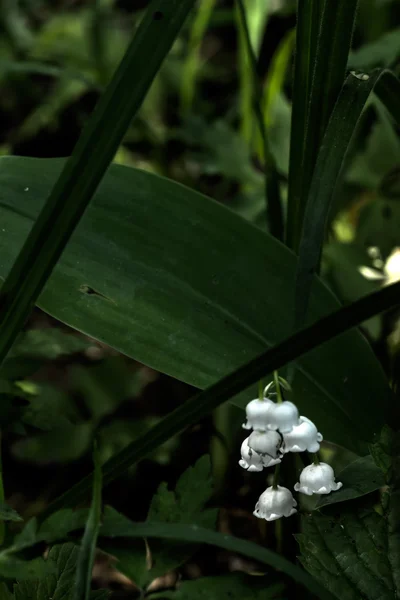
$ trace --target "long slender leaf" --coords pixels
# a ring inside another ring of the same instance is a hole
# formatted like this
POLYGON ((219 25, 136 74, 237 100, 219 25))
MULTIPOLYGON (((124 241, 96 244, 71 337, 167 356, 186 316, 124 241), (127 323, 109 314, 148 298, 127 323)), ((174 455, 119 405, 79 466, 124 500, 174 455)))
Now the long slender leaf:
POLYGON ((196 0, 153 0, 120 66, 93 114, 71 157, 67 162, 39 218, 32 229, 0 292, 0 363, 4 358, 25 321, 39 294, 90 200, 119 145, 132 118, 140 106, 160 65, 170 48, 183 22, 196 0))
POLYGON ((94 468, 92 501, 90 510, 86 524, 77 563, 76 576, 74 592, 74 600, 88 600, 90 595, 93 567, 98 536, 100 528, 101 508, 102 473, 98 451, 95 445, 93 452, 94 468))
MULTIPOLYGON (((303 354, 363 322, 367 319, 400 303, 400 282, 362 298, 351 305, 342 308, 288 338, 280 344, 262 354, 177 408, 146 434, 133 442, 126 448, 108 461, 103 467, 104 483, 107 484, 121 475, 132 465, 171 437, 179 433, 185 427, 196 422, 224 402, 253 383, 263 378, 266 374, 279 369, 303 354)), ((43 519, 52 512, 82 499, 90 488, 91 482, 91 474, 83 479, 54 501, 43 514, 43 519)))
POLYGON ((265 175, 265 191, 267 207, 267 217, 270 233, 279 239, 283 239, 283 232, 284 228, 282 207, 280 197, 280 193, 278 175, 274 159, 269 146, 263 114, 263 91, 261 83, 258 76, 257 67, 257 61, 253 49, 250 37, 243 0, 236 0, 242 33, 247 50, 249 65, 252 73, 253 107, 262 141, 265 175))
POLYGON ((302 170, 305 147, 309 104, 310 100, 312 75, 316 58, 316 51, 323 0, 298 0, 295 62, 293 88, 293 99, 291 133, 289 169, 288 206, 286 233, 286 239, 289 246, 294 248, 297 225, 300 212, 300 195, 302 184, 302 170))
POLYGON ((310 190, 309 198, 305 209, 302 233, 299 250, 299 257, 296 280, 295 326, 296 330, 304 324, 310 295, 313 276, 318 271, 323 242, 325 235, 327 219, 338 184, 341 171, 345 163, 350 143, 355 133, 357 124, 366 102, 379 76, 379 72, 365 79, 350 74, 343 87, 329 123, 318 158, 310 190))
POLYGON ((295 86, 292 140, 293 147, 291 159, 289 181, 288 230, 287 239, 290 246, 297 251, 299 246, 304 214, 313 173, 319 150, 329 119, 343 83, 355 19, 358 0, 338 0, 335 2, 325 1, 322 12, 317 47, 314 53, 314 64, 309 63, 305 81, 309 82, 312 74, 312 82, 307 109, 305 126, 299 119, 304 119, 304 110, 298 117, 295 110, 297 92, 303 100, 302 107, 305 103, 303 94, 295 86), (295 138, 303 133, 303 137, 295 138))
POLYGON ((394 75, 387 71, 376 71, 370 75, 360 74, 350 74, 346 80, 336 104, 326 131, 316 165, 304 217, 302 235, 299 251, 299 258, 296 279, 296 294, 295 327, 300 328, 305 321, 308 303, 310 298, 313 276, 318 270, 329 214, 340 180, 340 176, 353 140, 357 133, 357 127, 364 107, 372 91, 377 92, 394 118, 400 123, 400 83, 394 75))
POLYGON ((219 547, 242 555, 273 567, 286 574, 305 587, 320 600, 333 600, 333 596, 304 571, 278 554, 251 542, 242 539, 212 531, 195 525, 166 524, 158 523, 135 523, 123 518, 119 529, 114 519, 110 519, 109 531, 104 527, 101 535, 110 535, 114 538, 118 537, 135 538, 155 538, 170 539, 193 543, 202 543, 219 547))

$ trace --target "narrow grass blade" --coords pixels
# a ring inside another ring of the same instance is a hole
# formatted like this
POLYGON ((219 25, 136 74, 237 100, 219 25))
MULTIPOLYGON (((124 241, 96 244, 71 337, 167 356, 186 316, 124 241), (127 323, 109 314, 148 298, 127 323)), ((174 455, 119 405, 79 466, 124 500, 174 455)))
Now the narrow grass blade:
POLYGON ((215 6, 216 0, 203 0, 198 6, 197 13, 194 19, 191 27, 188 45, 188 54, 183 67, 181 90, 181 104, 182 110, 185 114, 191 110, 196 89, 196 82, 201 61, 199 50, 201 43, 205 34, 215 6))
POLYGON ((94 470, 93 481, 92 503, 86 524, 78 558, 75 584, 74 595, 74 600, 89 600, 91 586, 92 574, 97 542, 100 528, 101 506, 102 474, 98 452, 96 444, 93 451, 94 470))
POLYGON ((90 200, 114 155, 132 118, 140 106, 160 66, 190 10, 196 0, 152 0, 131 44, 114 77, 97 106, 83 134, 54 187, 46 204, 30 233, 0 291, 0 363, 4 358, 22 326, 90 200))
POLYGON ((288 192, 288 208, 286 234, 286 240, 289 246, 294 248, 295 244, 296 228, 300 212, 300 191, 302 187, 302 169, 305 146, 312 76, 316 59, 316 52, 322 7, 324 0, 298 0, 295 60, 293 86, 293 97, 291 135, 288 192))
MULTIPOLYGON (((187 426, 195 423, 221 404, 275 370, 279 370, 284 366, 310 350, 354 327, 373 316, 400 304, 400 282, 362 298, 349 306, 344 307, 291 336, 281 343, 265 352, 207 389, 195 396, 172 412, 146 434, 133 442, 104 465, 103 472, 105 485, 122 475, 131 466, 173 436, 178 434, 187 426)), ((42 515, 43 519, 54 511, 79 501, 86 496, 91 484, 91 476, 87 476, 54 501, 42 515)))
POLYGON ((299 251, 299 257, 296 278, 295 329, 299 328, 304 324, 311 292, 313 275, 318 272, 323 243, 329 214, 340 179, 340 175, 353 140, 357 133, 358 125, 364 107, 371 93, 375 91, 399 125, 400 123, 400 81, 389 71, 376 71, 370 75, 362 74, 358 75, 350 74, 346 80, 332 114, 317 161, 304 216, 303 228, 299 251))
POLYGON ((379 76, 380 72, 369 76, 357 76, 350 74, 343 87, 329 123, 318 158, 304 215, 302 234, 299 250, 299 257, 296 278, 295 330, 303 325, 306 319, 306 314, 311 293, 311 288, 314 274, 318 271, 328 216, 337 187, 342 169, 345 163, 349 148, 357 129, 357 125, 366 102, 379 76))
MULTIPOLYGON (((349 0, 325 1, 321 12, 322 3, 317 1, 317 6, 309 6, 308 11, 313 11, 301 19, 299 14, 300 39, 298 48, 301 53, 302 36, 306 41, 305 46, 309 48, 308 56, 309 60, 295 67, 294 104, 293 109, 289 187, 287 242, 296 252, 299 246, 303 219, 309 190, 318 153, 329 119, 343 83, 355 20, 358 0, 349 0), (318 31, 318 40, 315 48, 315 36, 318 31), (320 18, 319 32, 317 23, 320 18), (302 91, 304 84, 306 89, 302 91)), ((300 2, 299 11, 301 5, 305 11, 304 5, 300 2)))
POLYGON ((219 547, 242 555, 268 565, 284 573, 305 587, 320 600, 335 600, 330 592, 323 587, 303 570, 280 555, 249 541, 216 532, 194 525, 146 523, 126 523, 124 518, 124 529, 120 531, 110 526, 110 532, 114 538, 120 536, 128 538, 157 538, 177 540, 190 543, 202 543, 219 547))
POLYGON ((262 140, 265 175, 265 191, 267 207, 267 217, 270 233, 279 239, 283 239, 283 232, 284 228, 282 207, 280 198, 279 181, 274 159, 270 150, 267 135, 263 114, 263 89, 257 73, 257 60, 253 50, 246 18, 246 12, 244 7, 243 0, 237 0, 237 7, 239 18, 239 22, 247 50, 249 64, 252 74, 253 108, 257 121, 259 130, 262 140))

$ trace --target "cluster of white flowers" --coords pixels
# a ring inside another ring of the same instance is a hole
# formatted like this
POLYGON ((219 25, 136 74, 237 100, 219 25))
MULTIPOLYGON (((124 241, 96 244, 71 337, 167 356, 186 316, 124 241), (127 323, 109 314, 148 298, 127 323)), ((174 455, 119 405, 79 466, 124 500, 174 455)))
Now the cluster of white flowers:
MULTIPOLYGON (((297 407, 290 401, 275 402, 266 396, 265 399, 255 399, 248 403, 246 409, 247 422, 242 425, 244 429, 253 430, 251 434, 242 442, 240 466, 249 471, 261 471, 265 468, 279 464, 286 453, 293 452, 306 452, 314 453, 318 452, 323 438, 312 421, 304 416, 300 416, 297 407)), ((296 512, 297 503, 289 489, 275 485, 266 489, 260 497, 255 508, 254 515, 269 521, 275 520, 283 516, 288 517, 296 512)), ((336 482, 333 469, 327 463, 320 462, 310 465, 303 469, 300 475, 300 480, 295 486, 295 491, 308 495, 317 494, 327 494, 342 488, 342 483, 336 482)), ((266 395, 273 384, 269 384, 263 393, 266 395)))

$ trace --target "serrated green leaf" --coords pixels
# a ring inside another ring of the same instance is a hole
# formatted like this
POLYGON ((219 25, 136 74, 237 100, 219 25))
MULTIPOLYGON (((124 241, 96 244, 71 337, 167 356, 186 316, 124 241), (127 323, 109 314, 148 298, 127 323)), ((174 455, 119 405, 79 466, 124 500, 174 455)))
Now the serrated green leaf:
POLYGON ((369 600, 393 600, 397 597, 393 577, 388 540, 388 526, 385 518, 370 507, 353 509, 349 507, 334 516, 314 513, 302 519, 302 533, 298 538, 301 550, 301 561, 307 570, 341 600, 358 600, 362 598, 369 600))
POLYGON ((385 478, 380 468, 376 465, 371 455, 360 458, 347 465, 344 469, 336 474, 336 481, 342 482, 343 487, 336 492, 326 495, 321 495, 315 507, 317 509, 336 503, 354 499, 365 495, 378 489, 385 485, 385 478))
POLYGON ((206 597, 210 600, 260 600, 272 598, 279 598, 283 588, 282 584, 271 585, 271 579, 269 576, 263 577, 240 574, 235 574, 210 577, 201 577, 192 581, 183 581, 179 584, 176 591, 163 591, 162 593, 153 595, 156 599, 158 597, 173 600, 202 600, 206 597))
MULTIPOLYGON (((199 459, 193 467, 189 467, 179 478, 174 491, 169 490, 166 483, 161 483, 151 502, 147 517, 147 522, 182 523, 193 523, 211 529, 215 527, 217 515, 217 509, 204 509, 205 504, 209 500, 212 493, 211 464, 209 456, 205 455, 199 459)), ((145 560, 140 560, 137 548, 133 548, 131 558, 133 569, 129 564, 129 553, 124 547, 120 552, 118 547, 107 546, 107 550, 121 560, 119 567, 127 576, 132 575, 134 570, 136 584, 143 587, 153 579, 179 566, 193 554, 196 548, 192 545, 187 545, 161 540, 154 540, 149 545, 152 567, 148 568, 145 560)), ((113 527, 119 528, 124 521, 129 522, 126 518, 109 508, 105 515, 102 528, 103 536, 106 530, 111 534, 113 527)), ((143 547, 138 551, 144 553, 143 547)))
MULTIPOLYGON (((46 576, 28 581, 19 581, 14 587, 15 600, 72 600, 73 596, 73 588, 76 566, 79 552, 78 547, 71 543, 55 546, 51 549, 46 560, 40 559, 44 564, 48 564, 53 566, 53 573, 46 576)), ((102 594, 99 598, 103 599, 104 590, 101 590, 102 594)))
POLYGON ((23 520, 21 516, 12 508, 11 507, 4 503, 0 503, 0 520, 17 522, 23 520))

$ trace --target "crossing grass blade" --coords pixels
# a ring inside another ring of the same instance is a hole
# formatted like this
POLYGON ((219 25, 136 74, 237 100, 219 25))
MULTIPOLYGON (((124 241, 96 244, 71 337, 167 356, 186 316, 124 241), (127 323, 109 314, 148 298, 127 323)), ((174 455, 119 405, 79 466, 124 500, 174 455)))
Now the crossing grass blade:
POLYGON ((335 2, 315 0, 315 2, 299 1, 297 43, 294 80, 292 123, 288 199, 287 233, 286 238, 288 244, 293 250, 298 251, 307 199, 319 150, 329 119, 343 83, 357 9, 357 0, 339 0, 335 2))
POLYGON ((305 587, 318 598, 322 600, 335 600, 330 592, 300 568, 290 562, 282 556, 252 542, 216 532, 194 525, 190 525, 155 523, 135 523, 123 518, 123 528, 118 529, 110 523, 110 533, 114 539, 121 536, 128 538, 156 538, 177 540, 189 543, 202 543, 219 547, 250 558, 272 567, 284 573, 305 587))
MULTIPOLYGON (((148 432, 130 444, 123 450, 106 462, 103 468, 104 485, 123 475, 127 469, 170 438, 178 434, 186 427, 193 424, 227 400, 274 371, 329 340, 358 325, 367 319, 399 304, 400 300, 400 282, 362 298, 356 302, 338 310, 301 331, 294 334, 281 343, 268 350, 207 389, 196 395, 184 404, 176 409, 148 432)), ((54 501, 42 515, 43 519, 56 510, 69 506, 85 497, 90 487, 92 479, 90 475, 83 479, 54 501)))
POLYGON ((82 215, 121 142, 128 126, 141 104, 161 64, 196 0, 152 0, 131 44, 111 82, 98 104, 73 153, 64 168, 1 289, 0 298, 0 364, 4 358, 29 314, 45 283, 82 215))
POLYGON ((93 567, 98 536, 100 528, 101 508, 102 475, 98 451, 95 444, 93 452, 94 467, 92 501, 90 510, 86 524, 78 558, 74 594, 74 600, 89 600, 90 594, 93 567))

